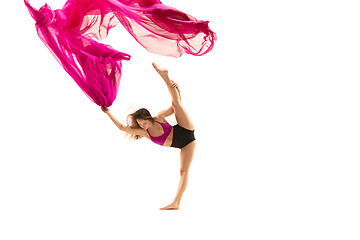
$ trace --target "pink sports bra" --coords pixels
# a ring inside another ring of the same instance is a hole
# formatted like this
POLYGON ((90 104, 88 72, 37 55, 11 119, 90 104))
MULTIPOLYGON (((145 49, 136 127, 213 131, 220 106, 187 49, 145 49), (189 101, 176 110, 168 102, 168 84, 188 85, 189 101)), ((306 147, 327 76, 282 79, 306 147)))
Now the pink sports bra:
POLYGON ((165 142, 169 134, 171 133, 172 127, 169 123, 163 123, 156 121, 158 123, 162 126, 164 133, 163 135, 156 137, 151 136, 148 130, 147 131, 150 137, 151 141, 152 141, 157 144, 162 146, 165 142))

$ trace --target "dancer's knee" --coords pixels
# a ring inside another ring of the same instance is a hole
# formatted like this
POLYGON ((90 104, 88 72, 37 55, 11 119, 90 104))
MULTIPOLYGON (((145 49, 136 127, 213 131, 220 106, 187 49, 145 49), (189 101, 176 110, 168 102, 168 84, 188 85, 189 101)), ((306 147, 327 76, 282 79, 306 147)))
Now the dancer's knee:
POLYGON ((179 116, 183 115, 184 111, 183 107, 182 107, 181 103, 177 103, 179 104, 174 104, 173 107, 174 112, 175 116, 179 116))
POLYGON ((179 108, 182 108, 182 106, 180 102, 181 101, 172 101, 172 106, 174 111, 179 108))
POLYGON ((187 169, 180 169, 180 176, 187 176, 189 172, 189 170, 187 169))

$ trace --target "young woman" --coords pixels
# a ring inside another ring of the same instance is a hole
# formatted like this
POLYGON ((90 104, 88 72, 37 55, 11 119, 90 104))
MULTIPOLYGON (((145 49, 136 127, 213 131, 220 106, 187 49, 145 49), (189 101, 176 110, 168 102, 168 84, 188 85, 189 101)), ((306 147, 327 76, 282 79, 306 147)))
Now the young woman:
POLYGON ((179 205, 183 194, 186 188, 188 181, 189 169, 193 158, 196 145, 196 141, 194 135, 194 125, 182 105, 179 87, 176 83, 169 79, 168 74, 168 70, 163 69, 154 63, 153 66, 165 82, 172 98, 172 106, 167 109, 160 112, 156 117, 152 117, 149 112, 149 111, 143 108, 136 111, 128 116, 128 126, 122 125, 110 112, 107 107, 102 107, 102 109, 111 119, 119 129, 131 135, 135 140, 143 137, 147 138, 157 144, 168 147, 180 148, 180 175, 181 177, 176 195, 172 203, 160 209, 161 210, 175 210, 179 209, 179 205), (174 113, 178 124, 172 127, 165 119, 165 117, 169 116, 174 113))

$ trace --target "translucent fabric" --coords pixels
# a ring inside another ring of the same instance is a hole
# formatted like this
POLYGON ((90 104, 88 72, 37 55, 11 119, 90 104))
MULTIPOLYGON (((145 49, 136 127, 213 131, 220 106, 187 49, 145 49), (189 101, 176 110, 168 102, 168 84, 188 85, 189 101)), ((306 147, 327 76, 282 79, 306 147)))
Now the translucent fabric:
POLYGON ((24 1, 31 15, 36 22, 36 27, 38 35, 62 66, 91 100, 100 106, 110 106, 116 98, 121 76, 121 60, 130 60, 130 55, 118 51, 109 46, 95 41, 105 38, 108 34, 110 29, 121 23, 125 28, 144 48, 153 53, 174 57, 178 57, 185 53, 200 56, 210 51, 213 47, 217 35, 208 28, 208 21, 198 21, 193 17, 169 6, 164 5, 158 0, 68 0, 62 9, 53 10, 46 4, 37 10, 30 6, 29 1, 24 1))

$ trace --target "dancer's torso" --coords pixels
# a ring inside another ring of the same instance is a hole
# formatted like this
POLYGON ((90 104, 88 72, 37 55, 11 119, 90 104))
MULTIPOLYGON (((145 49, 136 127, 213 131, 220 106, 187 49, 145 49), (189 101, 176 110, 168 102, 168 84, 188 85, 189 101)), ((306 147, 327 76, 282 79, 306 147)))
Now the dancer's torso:
POLYGON ((155 143, 162 146, 170 147, 172 143, 173 135, 173 128, 169 123, 165 122, 160 122, 156 120, 155 122, 160 125, 163 131, 163 135, 162 133, 161 135, 156 137, 151 135, 149 131, 147 129, 148 136, 149 134, 149 139, 155 143))

